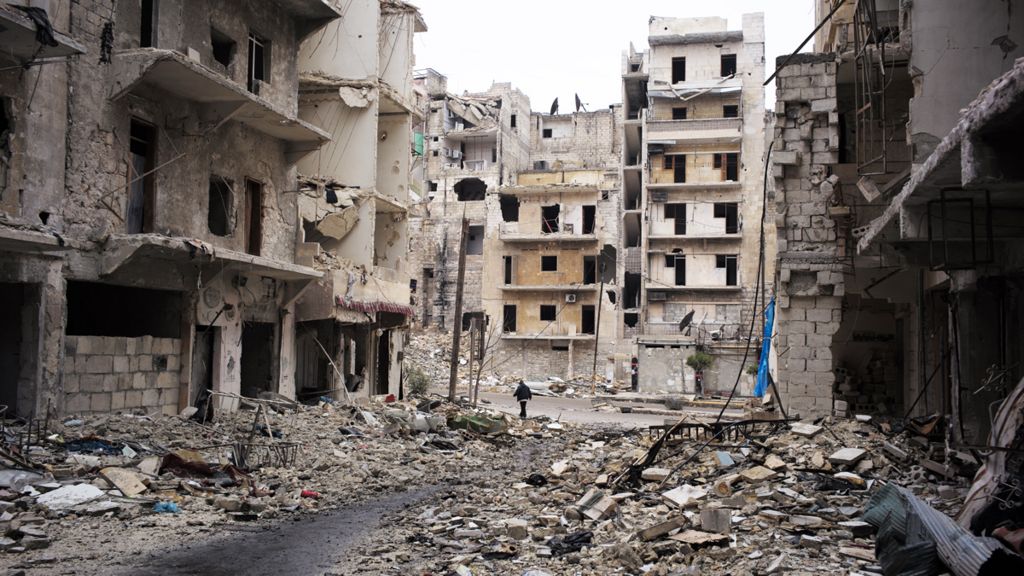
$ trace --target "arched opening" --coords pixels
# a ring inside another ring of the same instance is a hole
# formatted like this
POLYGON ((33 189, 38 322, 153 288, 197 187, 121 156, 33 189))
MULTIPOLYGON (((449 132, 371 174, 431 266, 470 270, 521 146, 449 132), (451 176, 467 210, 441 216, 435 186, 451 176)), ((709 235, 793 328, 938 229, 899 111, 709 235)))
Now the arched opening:
POLYGON ((459 201, 483 201, 487 187, 483 181, 477 178, 466 178, 456 183, 454 187, 455 192, 459 201))

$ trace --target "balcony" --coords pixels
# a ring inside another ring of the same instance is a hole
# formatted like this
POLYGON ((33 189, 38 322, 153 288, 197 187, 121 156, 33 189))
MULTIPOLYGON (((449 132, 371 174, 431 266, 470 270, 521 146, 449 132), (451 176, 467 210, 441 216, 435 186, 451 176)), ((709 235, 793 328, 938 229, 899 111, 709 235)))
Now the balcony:
MULTIPOLYGON (((672 285, 656 283, 645 283, 645 290, 649 292, 703 292, 710 293, 721 292, 725 293, 742 291, 742 286, 738 285, 731 286, 723 285, 712 286, 710 285, 672 285)), ((658 302, 648 297, 648 302, 658 302)))
POLYGON ((297 25, 296 30, 298 38, 303 38, 335 19, 343 17, 344 13, 334 0, 275 0, 275 3, 295 18, 297 25))
POLYGON ((599 191, 599 187, 595 185, 581 184, 583 185, 567 184, 526 184, 524 185, 504 186, 500 188, 500 193, 518 196, 534 196, 551 195, 562 196, 568 194, 583 194, 596 195, 599 191))
POLYGON ((58 45, 52 46, 40 44, 36 39, 36 26, 23 12, 5 4, 0 4, 0 44, 3 48, 0 52, 0 56, 8 57, 19 63, 26 63, 43 59, 63 57, 85 53, 86 49, 71 37, 55 30, 52 34, 58 45))
POLYGON ((547 233, 538 232, 534 233, 524 233, 519 231, 519 227, 517 222, 502 222, 499 227, 499 239, 504 242, 511 243, 544 243, 553 242, 562 244, 573 243, 589 243, 598 241, 596 234, 574 234, 569 232, 547 233))
POLYGON ((742 137, 742 118, 711 118, 709 119, 675 120, 649 121, 647 124, 649 140, 656 141, 665 141, 663 140, 694 142, 723 142, 740 141, 742 137))
POLYGON ((166 94, 198 104, 200 108, 200 117, 212 127, 228 121, 237 121, 257 131, 287 143, 286 154, 288 160, 294 162, 332 139, 328 133, 298 118, 294 113, 283 110, 270 102, 253 94, 223 75, 175 51, 145 48, 118 53, 115 57, 116 78, 122 79, 122 88, 110 98, 116 101, 130 94, 159 98, 166 94))
POLYGON ((738 233, 726 234, 727 233, 715 234, 673 234, 660 231, 656 233, 652 231, 648 236, 648 240, 653 241, 665 240, 678 241, 694 241, 698 240, 705 241, 737 241, 742 239, 742 234, 738 233))
POLYGON ((411 305, 410 277, 405 272, 377 266, 372 268, 366 282, 349 283, 351 274, 360 274, 359 269, 328 270, 322 280, 317 282, 302 294, 296 312, 296 319, 300 321, 333 319, 341 322, 364 323, 373 322, 375 314, 383 312, 410 317, 415 313, 411 305))
POLYGON ((716 181, 709 182, 705 181, 685 182, 659 181, 656 180, 648 182, 647 187, 649 191, 660 190, 727 190, 739 188, 742 186, 741 182, 732 180, 716 181))
POLYGON ((534 340, 549 341, 593 341, 595 337, 593 334, 585 334, 555 333, 547 331, 541 333, 504 333, 500 336, 503 340, 524 341, 534 340))
POLYGON ((597 286, 593 284, 585 285, 577 284, 555 285, 533 285, 511 284, 505 284, 501 286, 502 291, 511 292, 564 292, 568 293, 579 292, 596 292, 597 286))

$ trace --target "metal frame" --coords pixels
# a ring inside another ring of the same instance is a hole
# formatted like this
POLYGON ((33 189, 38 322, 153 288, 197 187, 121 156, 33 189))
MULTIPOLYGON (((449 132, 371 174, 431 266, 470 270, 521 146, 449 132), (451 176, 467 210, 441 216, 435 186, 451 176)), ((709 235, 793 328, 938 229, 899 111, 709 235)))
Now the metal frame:
POLYGON ((984 190, 984 231, 985 253, 983 258, 978 257, 977 223, 975 217, 975 203, 973 197, 963 198, 947 198, 948 192, 964 192, 959 189, 941 189, 939 195, 939 199, 928 201, 926 211, 928 230, 929 265, 931 270, 936 271, 961 270, 974 269, 980 264, 991 263, 994 257, 991 195, 989 190, 984 190), (947 222, 969 225, 971 260, 962 262, 951 262, 949 245, 951 240, 947 228, 947 222), (966 211, 968 219, 967 223, 951 221, 946 207, 953 204, 966 204, 966 210, 957 210, 955 214, 961 214, 966 211), (938 223, 941 227, 941 238, 936 238, 934 212, 936 205, 938 209, 938 223), (936 245, 940 241, 942 245, 941 260, 937 260, 936 245))

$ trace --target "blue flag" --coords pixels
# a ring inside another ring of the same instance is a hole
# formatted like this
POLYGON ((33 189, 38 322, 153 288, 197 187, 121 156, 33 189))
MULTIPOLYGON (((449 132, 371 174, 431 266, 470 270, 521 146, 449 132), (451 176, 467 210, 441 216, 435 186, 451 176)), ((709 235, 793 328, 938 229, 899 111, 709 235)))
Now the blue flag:
POLYGON ((762 347, 757 376, 757 381, 753 396, 762 397, 766 394, 768 387, 769 369, 768 360, 771 343, 771 336, 773 327, 774 313, 774 296, 770 301, 764 313, 765 317, 765 322, 762 347))

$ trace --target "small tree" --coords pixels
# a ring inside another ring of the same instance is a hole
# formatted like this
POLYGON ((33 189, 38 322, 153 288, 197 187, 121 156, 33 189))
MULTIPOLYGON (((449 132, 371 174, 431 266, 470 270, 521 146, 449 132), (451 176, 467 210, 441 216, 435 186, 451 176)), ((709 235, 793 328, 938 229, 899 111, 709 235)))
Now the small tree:
POLYGON ((410 396, 425 396, 429 390, 430 378, 422 369, 415 367, 407 367, 405 372, 406 376, 407 391, 410 396))
POLYGON ((698 351, 686 359, 686 364, 696 372, 701 373, 707 368, 711 366, 713 362, 713 357, 707 353, 698 351))

